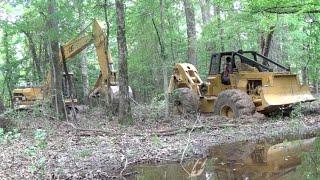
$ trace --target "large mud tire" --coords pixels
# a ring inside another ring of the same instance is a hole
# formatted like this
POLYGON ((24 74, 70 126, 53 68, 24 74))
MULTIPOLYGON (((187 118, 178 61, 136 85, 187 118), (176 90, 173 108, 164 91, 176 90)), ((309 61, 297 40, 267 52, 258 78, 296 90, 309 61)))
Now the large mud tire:
POLYGON ((256 109, 251 97, 244 92, 240 90, 236 89, 229 89, 231 90, 226 90, 220 93, 218 96, 214 106, 214 114, 231 118, 239 118, 245 116, 251 116, 255 113, 256 109))
POLYGON ((179 88, 175 90, 174 90, 173 94, 169 97, 170 103, 170 107, 171 113, 173 113, 177 112, 180 114, 187 114, 185 113, 193 114, 197 113, 199 109, 199 96, 190 89, 188 88, 179 88))

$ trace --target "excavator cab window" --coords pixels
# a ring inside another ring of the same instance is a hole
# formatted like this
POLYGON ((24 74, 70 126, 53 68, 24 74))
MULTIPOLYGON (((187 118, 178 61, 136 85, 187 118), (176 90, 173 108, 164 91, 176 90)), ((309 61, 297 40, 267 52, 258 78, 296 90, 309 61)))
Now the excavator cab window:
MULTIPOLYGON (((71 97, 70 87, 69 89, 70 84, 68 82, 68 77, 69 76, 71 79, 71 81, 74 82, 74 80, 73 73, 71 73, 67 74, 69 75, 67 76, 64 72, 63 75, 62 84, 63 94, 65 98, 69 98, 71 97)), ((75 97, 76 97, 75 91, 74 91, 74 87, 71 88, 73 91, 74 92, 72 92, 75 97)), ((74 85, 72 82, 71 86, 75 86, 74 85)))
POLYGON ((220 58, 221 57, 220 54, 213 54, 211 60, 210 69, 209 74, 212 75, 220 74, 220 67, 221 63, 220 58))

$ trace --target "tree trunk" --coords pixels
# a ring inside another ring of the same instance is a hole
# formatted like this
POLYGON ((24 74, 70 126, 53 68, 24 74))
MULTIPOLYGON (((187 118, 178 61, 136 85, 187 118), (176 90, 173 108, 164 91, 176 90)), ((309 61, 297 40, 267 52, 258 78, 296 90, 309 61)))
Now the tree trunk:
POLYGON ((6 64, 5 69, 5 75, 4 80, 8 93, 8 94, 10 98, 10 106, 13 107, 12 94, 12 75, 12 71, 10 63, 10 59, 12 58, 12 52, 10 50, 9 40, 9 36, 6 28, 4 28, 3 43, 3 45, 5 53, 5 60, 6 64))
POLYGON ((167 90, 168 89, 167 70, 166 66, 167 58, 164 41, 164 21, 163 17, 164 9, 165 8, 164 5, 163 0, 160 0, 160 29, 157 28, 154 18, 152 18, 152 22, 155 29, 155 30, 160 48, 160 56, 162 60, 162 64, 163 80, 163 87, 165 98, 165 118, 168 119, 169 115, 169 98, 167 90))
MULTIPOLYGON (((261 34, 260 38, 260 42, 261 54, 267 57, 268 57, 272 41, 274 30, 275 26, 271 26, 266 38, 265 37, 263 33, 261 34)), ((268 62, 264 60, 263 60, 262 64, 268 66, 268 62)))
POLYGON ((267 57, 269 55, 269 51, 270 49, 273 36, 275 26, 271 26, 267 36, 264 48, 263 55, 267 57))
POLYGON ((116 0, 116 4, 117 24, 117 40, 118 44, 119 64, 119 92, 120 90, 119 97, 119 113, 118 118, 120 124, 124 124, 129 122, 128 121, 132 118, 131 115, 130 101, 128 85, 129 85, 128 80, 127 59, 127 49, 125 31, 125 16, 124 5, 123 0, 116 0))
POLYGON ((264 35, 265 34, 261 33, 260 38, 260 50, 261 48, 260 54, 264 54, 265 40, 264 35))
POLYGON ((194 8, 191 1, 189 0, 184 0, 184 7, 186 20, 187 28, 188 49, 188 62, 195 65, 197 64, 196 45, 196 32, 195 19, 194 8))
POLYGON ((162 47, 161 54, 161 56, 163 60, 163 87, 165 98, 165 117, 167 121, 169 117, 169 103, 168 86, 168 81, 166 64, 167 62, 167 57, 165 49, 164 40, 164 21, 163 16, 164 18, 164 10, 165 8, 163 0, 160 0, 160 32, 161 40, 163 45, 159 47, 162 47))
MULTIPOLYGON (((85 105, 88 101, 87 100, 89 92, 89 86, 88 69, 87 51, 87 48, 86 48, 82 50, 81 55, 81 61, 80 65, 81 69, 82 85, 84 103, 85 105)), ((78 3, 79 17, 79 21, 80 21, 82 25, 81 24, 81 29, 85 29, 86 28, 85 23, 83 16, 83 11, 82 6, 83 0, 78 0, 77 3, 78 3)))
POLYGON ((61 81, 63 77, 62 76, 62 67, 59 63, 59 51, 60 51, 58 39, 58 33, 59 35, 58 28, 58 20, 54 18, 56 18, 56 0, 48 0, 48 13, 49 15, 47 23, 48 28, 50 36, 49 37, 51 49, 51 57, 50 57, 52 65, 52 79, 51 81, 53 86, 52 87, 53 91, 52 95, 53 99, 53 104, 55 105, 55 109, 58 116, 64 120, 68 117, 66 117, 66 112, 64 104, 62 89, 62 85, 61 81))
POLYGON ((203 25, 206 25, 209 21, 211 16, 210 11, 210 5, 208 0, 199 0, 199 3, 201 11, 203 25))
POLYGON ((303 85, 308 85, 308 81, 307 70, 307 66, 304 66, 302 69, 302 79, 303 85))
POLYGON ((36 46, 33 40, 32 34, 29 32, 23 30, 23 32, 26 36, 28 40, 29 44, 29 50, 31 54, 32 58, 34 62, 37 73, 36 77, 37 77, 40 82, 42 79, 41 74, 42 76, 41 65, 40 60, 38 55, 37 54, 36 50, 36 46))
POLYGON ((104 0, 104 8, 105 22, 107 27, 106 38, 106 47, 109 48, 109 44, 110 28, 110 24, 108 16, 108 10, 107 5, 109 5, 109 4, 108 0, 104 0))
POLYGON ((214 7, 215 16, 217 17, 218 28, 219 32, 220 46, 220 50, 222 53, 225 49, 224 44, 224 29, 222 27, 221 19, 220 8, 219 4, 216 4, 214 7))
MULTIPOLYGON (((315 87, 316 94, 318 97, 319 91, 319 78, 316 78, 315 87)), ((317 70, 317 69, 316 68, 316 70, 317 70)))
MULTIPOLYGON (((48 82, 52 79, 48 79, 49 77, 48 78, 48 73, 51 72, 50 67, 52 67, 51 64, 50 55, 49 53, 51 48, 49 42, 49 40, 44 37, 43 42, 43 52, 42 57, 44 66, 43 64, 44 69, 43 67, 43 72, 42 77, 44 85, 45 84, 50 83, 48 82)), ((49 93, 50 90, 48 88, 46 93, 49 93)))
POLYGON ((86 104, 87 101, 85 100, 88 98, 89 90, 89 86, 88 69, 87 52, 87 51, 86 47, 83 51, 82 49, 81 56, 81 73, 82 79, 83 85, 82 83, 83 93, 84 103, 86 104))

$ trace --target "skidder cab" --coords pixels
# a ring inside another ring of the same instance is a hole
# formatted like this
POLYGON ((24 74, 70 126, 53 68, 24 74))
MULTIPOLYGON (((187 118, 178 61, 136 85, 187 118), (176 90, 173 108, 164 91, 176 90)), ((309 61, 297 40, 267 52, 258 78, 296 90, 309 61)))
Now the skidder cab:
POLYGON ((288 111, 292 109, 292 105, 301 102, 309 102, 316 99, 311 95, 308 87, 300 84, 298 76, 290 72, 290 69, 254 51, 240 51, 236 52, 232 51, 213 54, 211 58, 209 73, 206 82, 203 82, 199 76, 197 69, 191 64, 187 63, 177 63, 174 68, 173 74, 170 80, 168 92, 172 95, 172 99, 179 112, 187 112, 198 111, 208 113, 212 112, 218 115, 226 116, 232 118, 236 118, 245 115, 251 115, 257 111, 266 114, 282 109, 288 111))

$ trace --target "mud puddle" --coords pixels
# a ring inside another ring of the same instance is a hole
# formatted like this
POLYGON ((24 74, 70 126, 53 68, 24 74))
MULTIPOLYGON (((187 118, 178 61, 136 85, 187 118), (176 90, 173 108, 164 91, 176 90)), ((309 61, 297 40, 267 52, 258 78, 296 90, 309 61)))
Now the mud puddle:
POLYGON ((232 144, 221 145, 210 148, 207 157, 193 160, 180 164, 176 163, 161 165, 141 165, 136 167, 135 170, 139 173, 129 179, 146 180, 197 179, 279 179, 306 179, 306 170, 310 162, 306 162, 306 154, 315 151, 315 145, 319 138, 310 138, 312 139, 307 139, 292 141, 285 141, 278 144, 270 144, 266 142, 259 142, 255 143, 249 142, 240 142, 232 144))

